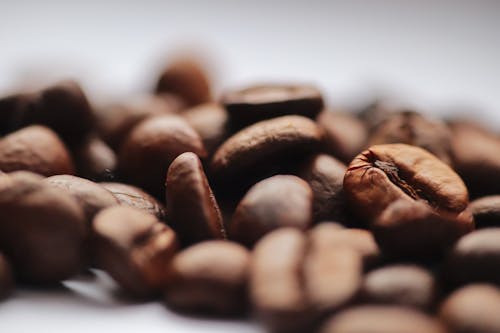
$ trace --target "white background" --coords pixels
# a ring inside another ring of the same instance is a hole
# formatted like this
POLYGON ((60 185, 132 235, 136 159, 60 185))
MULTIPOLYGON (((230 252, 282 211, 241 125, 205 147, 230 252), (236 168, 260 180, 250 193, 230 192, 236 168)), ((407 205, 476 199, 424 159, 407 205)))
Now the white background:
MULTIPOLYGON (((93 100, 132 95, 148 89, 152 86, 159 67, 174 53, 180 49, 196 50, 211 62, 218 92, 232 86, 260 80, 295 80, 316 82, 324 91, 332 105, 360 104, 374 96, 390 96, 434 115, 460 111, 500 129, 500 1, 247 1, 129 1, 10 1, 0 0, 0 92, 5 92, 28 81, 50 81, 71 76, 80 80, 93 100)), ((115 297, 111 283, 104 278, 95 279, 81 278, 53 292, 19 289, 10 300, 0 303, 0 332, 121 332, 260 332, 254 325, 236 322, 221 322, 185 317, 171 312, 158 303, 130 304, 115 297)))

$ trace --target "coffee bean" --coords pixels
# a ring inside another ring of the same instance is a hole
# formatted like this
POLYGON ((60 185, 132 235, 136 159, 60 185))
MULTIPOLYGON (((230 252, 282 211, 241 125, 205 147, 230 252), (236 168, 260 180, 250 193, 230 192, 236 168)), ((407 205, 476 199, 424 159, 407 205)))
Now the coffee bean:
POLYGON ((184 120, 176 116, 166 115, 147 119, 135 127, 128 136, 120 149, 119 158, 119 166, 124 178, 133 184, 145 189, 154 195, 162 195, 164 191, 164 180, 165 174, 171 162, 179 155, 184 152, 191 151, 203 158, 207 155, 199 136, 184 120))
POLYGON ((200 159, 193 153, 188 152, 180 155, 173 161, 168 170, 166 182, 166 192, 168 220, 171 225, 177 233, 180 240, 185 244, 189 244, 209 239, 220 238, 226 238, 226 235, 221 214, 216 200, 213 194, 206 177, 200 159))
POLYGON ((89 225, 96 214, 101 210, 111 206, 118 205, 118 202, 111 192, 110 192, 98 184, 83 178, 69 175, 57 175, 46 178, 45 180, 49 185, 62 190, 74 197, 82 209, 89 225))
POLYGON ((223 96, 222 101, 229 113, 232 128, 239 129, 260 121, 276 117, 295 114, 307 117, 314 119, 323 107, 323 99, 319 90, 315 87, 311 85, 271 84, 264 84, 251 86, 243 89, 230 91, 223 96))
POLYGON ((463 237, 456 243, 451 252, 445 265, 448 281, 455 285, 460 285, 473 282, 491 282, 500 285, 500 228, 486 228, 471 233, 463 237))
POLYGON ((16 172, 5 176, 1 176, 0 187, 0 247, 10 260, 16 275, 22 280, 38 284, 50 284, 69 278, 80 270, 83 258, 83 243, 86 234, 84 215, 80 207, 73 198, 45 183, 40 176, 25 172, 16 172))
POLYGON ((199 61, 189 57, 174 61, 168 65, 160 75, 156 88, 156 93, 170 93, 178 95, 184 99, 187 104, 191 106, 211 101, 211 92, 210 81, 206 72, 199 61))
POLYGON ((286 175, 277 175, 259 182, 250 189, 238 205, 232 219, 229 229, 229 238, 236 240, 250 247, 265 234, 275 229, 286 226, 293 227, 303 230, 307 229, 312 223, 312 192, 308 184, 298 177, 286 175))
POLYGON ((396 107, 390 104, 389 102, 381 100, 376 100, 363 107, 359 110, 358 117, 361 121, 363 121, 367 128, 369 133, 373 132, 374 129, 384 121, 392 116, 396 112, 396 107))
POLYGON ((10 264, 7 259, 4 255, 0 253, 0 300, 6 297, 11 293, 14 286, 14 280, 12 270, 10 264))
POLYGON ((28 93, 16 93, 1 97, 0 98, 0 136, 5 135, 19 128, 21 119, 22 112, 28 108, 33 99, 32 94, 28 93))
POLYGON ((405 307, 366 305, 356 307, 343 311, 336 315, 326 322, 320 331, 322 333, 420 333, 424 332, 429 333, 446 333, 446 330, 434 319, 426 315, 405 307))
POLYGON ((120 205, 137 209, 153 215, 160 220, 165 220, 165 214, 166 216, 165 207, 158 200, 139 188, 131 185, 120 183, 104 182, 106 183, 98 183, 103 187, 112 193, 118 201, 120 205))
POLYGON ((33 125, 12 133, 0 139, 0 169, 5 172, 9 172, 21 170, 31 171, 46 176, 50 176, 58 174, 74 174, 74 166, 70 155, 66 147, 56 134, 51 130, 43 126, 33 125))
POLYGON ((396 200, 400 199, 411 202, 423 201, 436 210, 459 214, 468 206, 468 192, 462 180, 452 169, 433 155, 420 148, 404 144, 375 145, 366 150, 355 158, 349 166, 344 179, 344 190, 353 212, 368 222, 372 221, 380 215, 384 209, 396 200))
POLYGON ((166 276, 167 267, 178 247, 175 233, 168 227, 157 220, 154 216, 129 207, 115 206, 101 211, 94 219, 92 226, 93 249, 95 260, 98 266, 110 274, 124 290, 136 297, 146 297, 151 295, 162 287, 166 276))
POLYGON ((493 227, 500 227, 500 195, 493 195, 480 198, 473 201, 469 204, 469 209, 473 216, 476 224, 476 228, 493 227))
POLYGON ((77 167, 77 174, 83 177, 88 178, 94 181, 107 181, 112 180, 115 176, 117 164, 117 158, 115 152, 103 141, 99 137, 92 136, 82 143, 81 147, 77 148, 74 153, 75 160, 77 167))
POLYGON ((305 161, 299 169, 298 175, 303 179, 308 182, 313 192, 313 209, 314 221, 331 220, 342 223, 348 223, 347 209, 344 197, 343 184, 343 180, 346 169, 346 167, 343 163, 328 155, 324 154, 318 154, 305 161))
POLYGON ((456 291, 448 297, 441 307, 439 316, 442 321, 452 333, 496 333, 500 332, 500 318, 498 315, 500 307, 500 289, 491 285, 483 284, 472 284, 456 291))
POLYGON ((437 287, 433 275, 428 271, 418 266, 406 264, 398 264, 379 268, 368 273, 365 277, 361 291, 360 299, 364 302, 380 304, 387 304, 408 306, 423 310, 431 310, 435 302, 437 294, 437 287))
POLYGON ((324 130, 325 136, 325 150, 345 163, 350 163, 354 157, 362 151, 366 144, 368 134, 366 126, 358 119, 353 115, 346 112, 324 110, 318 115, 317 120, 318 126, 324 130))
POLYGON ((250 257, 249 253, 243 246, 227 241, 213 240, 199 243, 188 248, 177 254, 169 267, 168 277, 166 278, 165 299, 168 305, 178 310, 205 314, 236 315, 243 313, 247 306, 246 297, 246 289, 250 257))

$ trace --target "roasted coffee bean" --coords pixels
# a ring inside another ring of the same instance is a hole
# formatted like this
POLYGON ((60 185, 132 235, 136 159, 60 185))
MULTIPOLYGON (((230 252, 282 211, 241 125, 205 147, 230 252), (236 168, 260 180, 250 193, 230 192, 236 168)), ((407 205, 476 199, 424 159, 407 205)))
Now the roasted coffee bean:
POLYGON ((228 115, 226 110, 221 105, 214 103, 206 103, 186 110, 180 115, 197 131, 210 155, 214 153, 215 151, 226 138, 229 134, 228 121, 228 115))
POLYGON ((468 206, 468 192, 462 180, 452 169, 433 155, 421 148, 403 144, 388 144, 371 147, 356 157, 348 167, 344 180, 344 190, 353 212, 368 222, 372 221, 380 215, 385 208, 398 199, 413 202, 420 200, 425 202, 436 210, 459 214, 468 206))
POLYGON ((160 220, 165 220, 165 216, 166 214, 164 205, 147 193, 139 188, 131 185, 120 183, 114 183, 111 182, 107 183, 98 183, 103 187, 112 193, 118 201, 120 205, 137 209, 156 216, 160 220))
POLYGON ((101 211, 95 218, 92 225, 92 232, 94 260, 98 266, 110 274, 124 290, 136 297, 148 297, 161 288, 165 279, 168 265, 178 248, 176 236, 171 229, 157 220, 154 216, 129 207, 115 206, 101 211))
POLYGON ((500 151, 500 138, 489 131, 476 124, 468 122, 454 122, 450 125, 453 133, 452 146, 452 150, 454 161, 453 163, 456 171, 463 178, 469 189, 473 197, 500 193, 500 155, 495 152, 500 151))
POLYGON ((348 309, 334 316, 326 322, 320 331, 322 333, 424 333, 447 333, 443 326, 432 318, 426 315, 411 309, 403 307, 375 305, 366 305, 348 309))
POLYGON ((368 141, 369 146, 394 143, 403 143, 420 147, 425 149, 433 154, 446 164, 451 164, 451 132, 444 122, 438 120, 427 118, 416 112, 410 111, 405 111, 393 114, 375 128, 368 141))
POLYGON ((145 189, 154 195, 162 195, 164 191, 164 180, 165 174, 171 162, 179 155, 184 152, 191 151, 195 153, 202 158, 206 156, 206 152, 203 146, 201 139, 194 129, 190 126, 182 119, 176 116, 166 115, 147 119, 135 127, 128 136, 120 149, 119 160, 119 167, 125 179, 133 184, 145 189))
POLYGON ((370 134, 378 125, 379 125, 388 118, 392 116, 396 112, 396 108, 392 105, 391 105, 386 101, 375 100, 375 101, 368 104, 360 109, 358 114, 358 118, 364 122, 370 134))
POLYGON ((173 161, 168 170, 166 182, 166 192, 168 219, 169 224, 173 227, 182 243, 189 244, 209 239, 226 238, 226 235, 221 214, 216 200, 213 194, 206 177, 200 160, 196 154, 188 152, 180 155, 173 161))
POLYGON ((115 152, 103 141, 99 137, 91 136, 81 146, 75 150, 74 155, 77 168, 77 174, 83 177, 96 181, 107 181, 112 180, 115 176, 117 164, 117 158, 115 152))
POLYGON ((313 192, 313 209, 314 221, 318 222, 325 220, 330 220, 343 223, 348 223, 348 218, 347 209, 344 197, 343 184, 343 180, 346 169, 346 167, 343 163, 328 155, 324 154, 318 154, 305 161, 299 170, 299 176, 308 182, 313 192))
POLYGON ((473 201, 469 204, 469 209, 473 216, 476 224, 476 228, 495 227, 500 227, 500 195, 493 195, 480 198, 473 201))
POLYGON ((366 144, 368 133, 365 125, 358 119, 355 116, 345 112, 325 110, 318 115, 317 120, 318 126, 324 130, 325 138, 325 150, 345 163, 350 163, 354 157, 362 151, 366 144))
POLYGON ((177 254, 172 261, 165 282, 165 300, 168 305, 176 309, 183 311, 207 314, 230 315, 237 315, 243 313, 247 306, 246 295, 246 290, 250 258, 249 252, 242 246, 231 242, 219 240, 212 240, 199 243, 188 248, 177 254))
POLYGON ((371 225, 374 236, 384 253, 389 257, 426 259, 438 257, 463 235, 473 230, 474 226, 472 215, 466 210, 459 214, 444 211, 440 212, 431 208, 428 204, 422 201, 409 201, 400 199, 389 206, 371 225))
POLYGON ((86 236, 85 220, 83 212, 77 202, 70 196, 48 185, 40 176, 26 172, 17 172, 1 177, 0 182, 0 247, 10 260, 16 275, 22 280, 38 284, 50 284, 69 278, 80 270, 83 259, 83 242, 86 236))
POLYGON ((101 210, 111 206, 118 205, 118 202, 111 192, 98 184, 86 179, 69 175, 56 175, 46 178, 45 180, 48 184, 58 189, 61 189, 75 198, 82 209, 89 225, 96 214, 101 210))
POLYGON ((183 98, 187 104, 191 106, 211 101, 211 92, 210 81, 205 69, 202 66, 200 62, 195 59, 184 58, 170 63, 160 75, 156 88, 156 93, 169 93, 177 95, 183 98))
POLYGON ((428 271, 418 266, 406 264, 398 264, 379 268, 368 273, 364 279, 359 299, 363 302, 381 304, 404 305, 427 311, 431 310, 436 300, 437 292, 437 287, 433 275, 428 271))
POLYGON ((294 227, 303 230, 307 229, 312 223, 312 204, 313 196, 312 191, 308 184, 298 177, 287 175, 277 175, 259 182, 250 189, 238 205, 232 219, 229 228, 229 238, 236 240, 250 247, 264 235, 273 230, 282 227, 294 227))
POLYGON ((451 333, 496 333, 500 332, 500 316, 498 315, 500 310, 500 289, 491 285, 483 284, 472 284, 456 291, 448 297, 441 307, 439 316, 442 321, 447 327, 451 333))
POLYGON ((323 107, 323 99, 319 90, 315 87, 311 85, 269 84, 251 86, 243 89, 228 92, 223 96, 222 101, 229 113, 232 128, 239 129, 260 121, 276 117, 295 114, 307 117, 314 119, 323 107))
POLYGON ((447 274, 448 281, 455 285, 460 285, 475 282, 491 282, 500 285, 500 228, 486 228, 471 233, 461 238, 455 245, 451 252, 445 265, 447 274))
POLYGON ((51 130, 43 126, 33 125, 12 133, 0 139, 0 169, 6 172, 25 170, 37 173, 46 176, 50 176, 58 174, 74 174, 74 166, 70 155, 66 147, 56 134, 51 130))
POLYGON ((11 292, 14 287, 14 279, 12 270, 10 264, 7 259, 4 255, 0 253, 0 299, 7 297, 11 292))
POLYGON ((22 111, 27 109, 32 100, 32 95, 28 93, 18 93, 12 94, 6 96, 0 97, 0 136, 7 134, 14 130, 19 128, 20 124, 22 111))

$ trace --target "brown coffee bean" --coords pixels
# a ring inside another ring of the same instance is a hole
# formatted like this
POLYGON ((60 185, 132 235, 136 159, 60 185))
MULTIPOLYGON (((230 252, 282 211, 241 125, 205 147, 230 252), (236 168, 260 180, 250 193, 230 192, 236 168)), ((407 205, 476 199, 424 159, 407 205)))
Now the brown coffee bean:
POLYGON ((500 195, 493 195, 480 198, 473 201, 469 204, 469 209, 473 216, 476 224, 476 228, 495 227, 500 227, 500 195))
POLYGON ((452 333, 496 333, 500 332, 500 319, 499 315, 500 305, 500 289, 491 285, 483 284, 472 284, 456 291, 448 297, 446 301, 442 304, 440 312, 440 318, 442 321, 452 333))
POLYGON ((247 306, 246 295, 246 289, 250 257, 249 253, 243 246, 227 241, 213 240, 199 243, 188 248, 177 254, 169 267, 169 272, 166 280, 165 300, 168 305, 176 309, 189 312, 217 314, 222 315, 237 315, 243 313, 247 306))
POLYGON ((346 169, 346 167, 343 163, 328 155, 324 154, 318 154, 305 161, 299 169, 298 175, 303 179, 308 182, 313 192, 313 209, 314 221, 319 222, 319 221, 330 220, 342 223, 348 223, 347 209, 344 197, 343 184, 343 180, 346 169))
POLYGON ((358 119, 355 116, 345 112, 334 111, 328 110, 324 110, 318 115, 317 120, 318 126, 324 130, 325 136, 325 150, 345 163, 350 163, 354 157, 362 151, 366 144, 368 134, 366 126, 358 119))
POLYGON ((129 207, 115 206, 101 211, 94 219, 92 226, 93 249, 96 264, 111 275, 125 291, 136 297, 147 297, 161 288, 165 280, 167 267, 178 247, 175 233, 168 227, 157 220, 154 216, 129 207))
POLYGON ((82 209, 84 213, 89 226, 96 214, 101 210, 111 206, 118 205, 118 202, 112 193, 98 184, 83 178, 69 175, 57 175, 46 178, 45 180, 49 185, 62 190, 74 197, 82 209))
POLYGON ((171 93, 180 96, 185 100, 187 104, 191 106, 211 101, 211 92, 210 81, 205 69, 202 66, 200 62, 192 58, 183 58, 170 63, 160 75, 156 88, 156 93, 171 93))
POLYGON ((416 112, 408 111, 393 114, 375 128, 368 141, 369 146, 394 143, 403 143, 420 147, 425 149, 433 154, 446 164, 451 164, 451 141, 452 135, 445 123, 438 120, 427 118, 416 112))
POLYGON ((70 155, 66 147, 55 133, 46 127, 34 125, 25 128, 12 133, 0 139, 0 169, 6 172, 25 170, 37 173, 46 176, 50 176, 58 174, 74 174, 74 166, 70 155))
POLYGON ((265 234, 275 229, 282 227, 294 227, 303 230, 307 229, 312 223, 312 191, 308 184, 298 177, 287 175, 277 175, 259 182, 250 189, 238 205, 232 219, 229 229, 229 237, 250 247, 265 234))
POLYGON ((405 307, 366 305, 348 309, 334 316, 326 322, 320 331, 322 333, 424 333, 446 333, 446 330, 434 319, 426 315, 405 307))
POLYGON ((8 296, 12 291, 14 287, 14 279, 12 270, 10 264, 7 259, 4 255, 0 253, 0 300, 8 296))
POLYGON ((243 89, 228 92, 222 97, 222 102, 228 111, 230 116, 231 126, 235 129, 239 129, 260 121, 276 117, 295 114, 307 117, 314 119, 323 107, 323 99, 319 90, 315 87, 311 85, 271 84, 264 84, 251 86, 243 89))
POLYGON ((3 136, 20 127, 20 124, 22 111, 27 109, 33 98, 31 94, 27 93, 17 93, 15 94, 10 94, 6 96, 0 97, 0 136, 3 136))
POLYGON ((160 220, 165 220, 165 216, 166 214, 164 205, 147 193, 139 188, 131 185, 120 183, 104 182, 106 183, 98 183, 103 187, 112 193, 118 201, 120 205, 137 209, 153 215, 160 220))
POLYGON ((399 305, 408 306, 423 310, 431 310, 436 300, 437 287, 433 275, 428 271, 418 266, 399 264, 380 268, 372 271, 367 274, 364 279, 360 297, 361 301, 370 303, 399 305))
POLYGON ((226 235, 221 214, 216 200, 213 194, 206 177, 200 160, 195 153, 188 152, 180 155, 173 161, 168 170, 166 182, 166 192, 168 219, 169 223, 173 227, 182 243, 189 244, 209 239, 226 238, 226 235))
POLYGON ((126 179, 133 184, 145 189, 154 195, 162 195, 164 191, 164 178, 167 170, 171 162, 179 155, 184 152, 191 151, 203 158, 207 155, 199 136, 184 120, 176 116, 166 115, 147 119, 135 127, 128 136, 120 149, 119 158, 119 163, 120 169, 126 179))
POLYGON ((405 258, 432 258, 440 255, 462 236, 474 229, 474 224, 472 216, 469 211, 466 210, 459 214, 444 211, 440 212, 432 209, 427 203, 420 201, 414 201, 398 200, 392 204, 372 223, 371 227, 376 240, 385 254, 390 257, 405 258))
POLYGON ((396 107, 388 102, 386 101, 376 100, 368 104, 360 109, 358 114, 358 118, 363 121, 367 128, 369 133, 373 132, 374 129, 384 121, 395 113, 396 113, 396 107))
POLYGON ((83 258, 83 244, 86 234, 84 214, 75 200, 70 196, 46 184, 40 176, 25 172, 17 172, 1 177, 0 182, 0 247, 9 258, 14 269, 16 276, 25 281, 40 284, 50 284, 66 279, 78 272, 81 267, 83 258))
POLYGON ((463 237, 456 243, 451 252, 445 265, 448 279, 453 285, 460 285, 473 282, 491 282, 500 285, 500 228, 486 228, 471 233, 463 237))
POLYGON ((375 145, 366 150, 355 158, 349 166, 344 178, 344 191, 352 209, 353 213, 369 222, 378 217, 387 206, 399 199, 411 202, 419 200, 426 202, 436 210, 459 214, 468 206, 468 192, 462 180, 452 169, 433 155, 421 148, 403 144, 375 145))
POLYGON ((117 164, 117 158, 115 152, 103 141, 99 137, 92 136, 82 143, 81 147, 77 148, 74 152, 75 161, 77 166, 77 174, 85 178, 91 179, 95 181, 104 181, 113 179, 115 175, 117 164))

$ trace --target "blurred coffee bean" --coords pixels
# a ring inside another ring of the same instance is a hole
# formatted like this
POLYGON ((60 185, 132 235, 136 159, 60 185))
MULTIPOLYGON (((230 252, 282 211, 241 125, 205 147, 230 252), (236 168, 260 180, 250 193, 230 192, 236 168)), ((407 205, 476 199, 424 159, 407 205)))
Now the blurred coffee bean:
POLYGON ((75 162, 77 167, 77 174, 83 177, 88 178, 94 181, 108 181, 114 179, 117 165, 117 158, 115 152, 103 141, 99 137, 91 136, 81 146, 74 151, 75 162))
POLYGON ((165 206, 149 194, 137 187, 131 185, 120 183, 106 182, 104 183, 98 183, 103 187, 112 193, 118 201, 120 205, 137 209, 153 215, 160 220, 165 220, 165 206))
POLYGON ((43 126, 33 125, 14 132, 0 139, 0 169, 6 172, 25 170, 48 176, 59 174, 74 174, 74 166, 69 152, 63 143, 53 131, 43 126))
POLYGON ((318 115, 317 120, 318 126, 323 129, 325 137, 325 150, 345 163, 350 163, 354 157, 362 151, 366 144, 368 133, 365 125, 358 119, 355 116, 345 112, 336 112, 329 110, 324 110, 318 115))
POLYGON ((436 300, 437 288, 433 275, 428 271, 418 266, 406 264, 407 265, 400 264, 379 268, 368 273, 364 279, 360 297, 362 302, 381 304, 387 304, 408 306, 427 311, 431 310, 436 300))
POLYGON ((392 306, 372 305, 366 305, 348 309, 335 315, 323 325, 319 333, 424 333, 446 333, 446 331, 438 321, 429 316, 409 308, 392 306))
POLYGON ((250 86, 246 88, 227 92, 222 98, 222 102, 226 108, 229 114, 232 129, 238 130, 254 123, 264 120, 277 117, 294 114, 303 116, 314 119, 323 107, 323 99, 319 90, 315 87, 311 85, 268 84, 250 86))
POLYGON ((380 124, 395 113, 395 107, 390 105, 386 102, 378 100, 370 103, 362 108, 361 109, 358 114, 358 118, 363 121, 367 128, 369 133, 370 133, 380 124))
POLYGON ((221 214, 217 203, 204 172, 201 162, 197 155, 191 152, 187 152, 180 155, 173 161, 168 170, 166 181, 166 193, 168 221, 175 231, 183 244, 189 244, 209 239, 226 238, 226 234, 221 214))
POLYGON ((0 178, 0 247, 10 260, 17 277, 24 281, 37 284, 52 284, 68 278, 80 270, 83 259, 83 243, 86 236, 85 220, 84 215, 80 207, 73 197, 50 186, 39 176, 28 172, 16 172, 0 178))
POLYGON ((246 194, 238 205, 229 226, 229 237, 250 247, 264 235, 273 230, 282 227, 292 227, 304 230, 310 226, 313 218, 312 213, 312 205, 313 195, 311 189, 307 183, 298 177, 287 175, 277 175, 262 181, 254 185, 246 194))
POLYGON ((12 270, 10 264, 5 256, 0 252, 0 300, 8 296, 12 291, 14 287, 14 279, 12 270))
POLYGON ((161 288, 164 282, 168 266, 178 247, 175 233, 168 227, 157 220, 155 216, 143 212, 129 207, 115 206, 106 209, 97 214, 92 225, 92 235, 94 260, 98 266, 110 274, 113 279, 126 291, 136 297, 148 297, 161 288))
POLYGON ((32 94, 26 93, 18 93, 0 97, 0 136, 6 135, 12 131, 18 129, 20 126, 22 112, 28 108, 33 98, 32 94))
POLYGON ((499 314, 500 304, 500 290, 492 285, 482 284, 472 284, 456 291, 448 297, 441 307, 439 315, 441 320, 447 327, 451 333, 496 333, 500 332, 500 318, 499 314))
POLYGON ((469 209, 473 216, 476 224, 476 228, 495 227, 500 227, 500 195, 493 195, 480 198, 473 201, 469 204, 469 209))
POLYGON ((206 314, 235 315, 241 314, 247 309, 246 290, 250 258, 248 250, 238 244, 226 241, 214 240, 199 243, 188 248, 177 254, 172 261, 165 282, 165 300, 168 305, 178 310, 182 311, 206 314))
POLYGON ((164 185, 165 175, 170 164, 181 153, 190 151, 193 152, 202 158, 206 156, 206 152, 200 137, 191 126, 190 126, 180 117, 168 115, 149 118, 137 125, 129 134, 121 147, 119 155, 119 168, 126 181, 145 189, 150 193, 156 196, 161 196, 164 192, 164 185))

